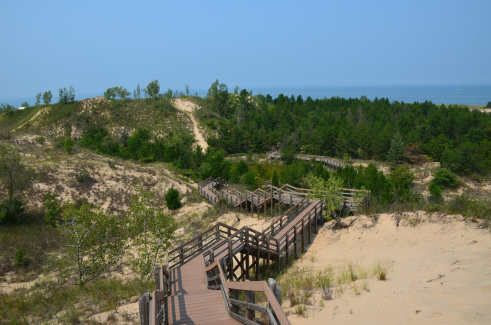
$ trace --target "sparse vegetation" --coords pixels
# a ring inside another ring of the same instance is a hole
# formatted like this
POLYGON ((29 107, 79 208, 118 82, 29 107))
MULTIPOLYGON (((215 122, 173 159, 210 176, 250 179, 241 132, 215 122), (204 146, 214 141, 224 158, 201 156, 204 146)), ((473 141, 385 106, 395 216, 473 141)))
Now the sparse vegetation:
POLYGON ((378 279, 382 281, 386 281, 387 277, 393 266, 394 262, 393 260, 386 258, 382 260, 378 260, 375 264, 374 269, 375 274, 376 274, 378 279))

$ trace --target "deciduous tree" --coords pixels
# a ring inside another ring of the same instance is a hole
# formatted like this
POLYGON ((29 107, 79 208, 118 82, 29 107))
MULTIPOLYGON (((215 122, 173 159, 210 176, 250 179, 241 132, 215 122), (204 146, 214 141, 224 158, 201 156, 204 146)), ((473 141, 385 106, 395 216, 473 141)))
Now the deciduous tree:
POLYGON ((130 256, 130 262, 133 269, 143 277, 150 277, 154 265, 159 257, 163 255, 171 245, 173 234, 177 226, 171 215, 164 214, 162 209, 156 208, 152 200, 153 194, 140 188, 138 195, 133 196, 131 200, 129 220, 130 230, 130 235, 132 239, 132 245, 135 247, 136 253, 130 256))
POLYGON ((51 103, 52 98, 52 94, 50 90, 44 92, 42 97, 44 105, 50 105, 51 103))
POLYGON ((60 226, 60 229, 65 238, 64 255, 61 262, 65 270, 72 274, 76 274, 78 284, 82 286, 109 271, 121 261, 127 247, 126 242, 127 235, 126 226, 127 223, 123 220, 118 220, 116 217, 104 214, 99 208, 92 208, 89 204, 85 203, 79 206, 73 203, 68 203, 63 206, 62 218, 63 222, 60 226))
POLYGON ((155 80, 151 82, 150 82, 144 90, 144 92, 147 98, 158 98, 160 90, 159 80, 155 80))

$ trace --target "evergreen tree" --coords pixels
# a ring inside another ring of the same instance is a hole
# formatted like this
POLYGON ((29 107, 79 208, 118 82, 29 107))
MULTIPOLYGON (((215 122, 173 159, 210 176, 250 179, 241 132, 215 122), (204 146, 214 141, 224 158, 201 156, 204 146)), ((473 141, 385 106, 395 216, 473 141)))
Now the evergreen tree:
POLYGON ((387 155, 387 160, 392 162, 395 164, 399 164, 403 162, 404 162, 404 157, 405 149, 401 134, 400 134, 398 130, 394 135, 392 139, 390 148, 387 155))
POLYGON ((178 190, 171 187, 168 191, 165 197, 166 205, 170 210, 172 210, 179 209, 181 206, 182 205, 179 197, 179 193, 178 190))

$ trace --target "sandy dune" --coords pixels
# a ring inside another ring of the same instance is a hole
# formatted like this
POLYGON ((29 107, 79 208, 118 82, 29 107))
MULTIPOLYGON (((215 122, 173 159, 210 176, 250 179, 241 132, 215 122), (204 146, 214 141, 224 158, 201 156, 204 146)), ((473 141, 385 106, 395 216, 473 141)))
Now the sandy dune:
POLYGON ((197 143, 197 144, 201 146, 204 152, 208 147, 208 145, 198 127, 198 125, 194 117, 193 112, 195 108, 195 104, 192 101, 184 99, 175 99, 174 102, 176 108, 187 113, 190 117, 192 121, 193 125, 193 129, 197 143))
MULTIPOLYGON (((313 304, 307 307, 307 317, 289 315, 292 324, 400 324, 410 323, 421 324, 491 324, 491 233, 487 230, 478 229, 475 223, 465 222, 462 217, 437 214, 428 215, 423 211, 404 215, 399 228, 395 226, 394 214, 381 214, 377 223, 367 217, 360 217, 350 229, 333 231, 323 227, 306 254, 295 266, 301 267, 310 267, 321 270, 330 265, 334 269, 346 267, 348 261, 368 270, 372 268, 377 260, 391 259, 394 263, 386 281, 381 281, 372 276, 367 281, 370 291, 362 290, 362 280, 355 281, 356 291, 352 285, 345 285, 343 292, 335 291, 333 300, 323 302, 322 307, 320 294, 314 295, 313 304)), ((289 302, 284 302, 285 307, 289 307, 289 302)))

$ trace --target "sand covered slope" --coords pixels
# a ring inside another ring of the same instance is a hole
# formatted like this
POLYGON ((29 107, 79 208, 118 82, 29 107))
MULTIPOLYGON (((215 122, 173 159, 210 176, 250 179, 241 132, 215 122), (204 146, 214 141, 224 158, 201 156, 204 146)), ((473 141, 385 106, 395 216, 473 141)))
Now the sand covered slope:
POLYGON ((323 301, 319 292, 311 297, 305 308, 307 317, 296 315, 295 307, 291 308, 288 300, 283 303, 290 314, 289 318, 293 324, 403 324, 407 323, 424 324, 491 324, 491 233, 485 229, 479 229, 476 223, 465 222, 462 217, 428 213, 420 211, 401 215, 402 219, 398 228, 393 214, 380 214, 377 219, 361 216, 349 229, 333 231, 323 227, 306 254, 294 266, 303 269, 323 270, 330 266, 334 274, 350 263, 367 274, 365 279, 343 284, 341 290, 335 284, 333 288, 333 299, 323 301), (377 261, 389 261, 393 264, 385 281, 380 281, 371 273, 377 261))

